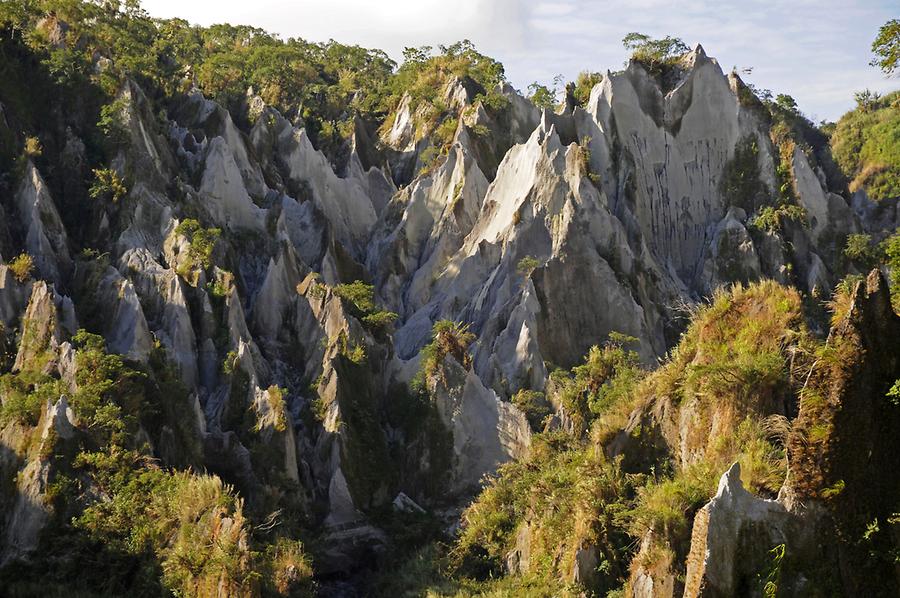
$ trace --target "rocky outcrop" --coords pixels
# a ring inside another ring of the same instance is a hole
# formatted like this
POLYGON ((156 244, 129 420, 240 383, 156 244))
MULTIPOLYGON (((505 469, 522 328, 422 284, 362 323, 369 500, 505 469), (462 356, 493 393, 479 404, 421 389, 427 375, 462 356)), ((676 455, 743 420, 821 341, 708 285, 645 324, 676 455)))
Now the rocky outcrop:
POLYGON ((453 493, 464 493, 476 488, 484 475, 494 473, 498 465, 508 460, 527 456, 531 432, 526 417, 511 403, 501 401, 493 391, 485 387, 475 373, 462 367, 453 357, 447 356, 430 383, 438 411, 445 425, 452 435, 454 460, 452 469, 450 487, 453 493))
POLYGON ((22 321, 22 332, 21 339, 13 368, 19 371, 26 369, 37 372, 50 373, 56 369, 60 345, 66 337, 75 333, 77 326, 73 305, 70 298, 58 295, 52 287, 41 281, 33 285, 30 299, 22 321))
POLYGON ((39 435, 27 452, 26 463, 16 476, 15 497, 10 510, 5 515, 5 534, 0 552, 0 563, 5 564, 29 555, 38 547, 41 533, 51 517, 52 509, 47 496, 50 484, 55 473, 53 452, 56 444, 71 439, 75 433, 73 425, 73 414, 64 395, 54 402, 49 402, 44 406, 43 415, 38 425, 39 435))
MULTIPOLYGON (((774 553, 774 563, 763 560, 773 550, 782 554, 788 538, 795 539, 800 531, 799 521, 793 518, 780 502, 753 497, 742 485, 740 463, 735 463, 721 478, 716 496, 695 515, 690 552, 688 556, 684 596, 690 598, 701 596, 717 597, 733 596, 745 593, 767 574, 766 565, 778 566, 780 558, 774 553)), ((761 588, 749 595, 762 595, 761 588)))
POLYGON ((95 301, 108 312, 104 320, 103 335, 107 342, 108 349, 112 352, 120 354, 135 362, 147 363, 153 342, 151 338, 149 328, 134 285, 114 268, 110 266, 100 279, 95 291, 96 295, 95 301))
POLYGON ((684 596, 764 595, 763 588, 770 581, 779 593, 802 594, 838 589, 848 595, 890 595, 898 579, 892 565, 873 556, 896 549, 896 536, 871 522, 889 521, 900 497, 900 487, 893 476, 880 476, 873 481, 866 468, 885 471, 898 449, 893 431, 900 423, 894 404, 880 399, 900 376, 899 348, 900 318, 894 313, 883 277, 876 269, 854 289, 846 315, 834 325, 828 339, 828 350, 823 352, 808 375, 800 395, 800 412, 792 427, 788 450, 788 475, 776 501, 755 498, 742 486, 738 462, 722 476, 716 496, 696 514, 687 566, 684 596), (849 537, 861 539, 850 544, 842 540, 849 537))
MULTIPOLYGON (((728 75, 698 46, 661 78, 637 62, 603 77, 583 107, 569 97, 565 110, 541 110, 507 84, 488 91, 468 77, 449 76, 435 89, 439 115, 407 93, 382 126, 354 117, 352 137, 341 147, 318 146, 317 122, 273 109, 251 91, 235 115, 195 90, 158 101, 127 80, 113 104, 116 136, 104 163, 127 183, 124 197, 87 204, 90 146, 70 128, 38 162, 47 179, 28 160, 0 209, 0 350, 15 353, 15 363, 0 354, 0 368, 57 378, 74 394, 76 307, 84 325, 145 377, 149 389, 175 395, 196 446, 196 462, 237 487, 251 510, 303 512, 304 524, 322 532, 323 571, 340 572, 378 555, 387 538, 372 522, 391 509, 410 515, 446 506, 449 514, 503 463, 530 454, 529 420, 509 400, 519 391, 547 391, 550 371, 579 364, 588 350, 617 332, 635 336, 640 360, 650 368, 673 346, 683 326, 672 307, 697 302, 723 285, 772 278, 824 296, 841 274, 839 246, 848 234, 865 231, 879 239, 898 225, 896 204, 875 206, 858 196, 851 206, 830 187, 811 156, 798 149, 790 158, 794 194, 810 219, 764 230, 753 222, 760 207, 780 205, 770 123, 735 74, 728 75), (421 387, 412 382, 439 320, 463 323, 477 337, 464 355, 443 357, 421 387), (741 146, 755 143, 752 201, 741 202, 723 189, 741 146), (177 230, 188 218, 220 234, 203 249, 177 230), (356 281, 374 285, 373 306, 362 306, 334 287, 356 281), (23 251, 34 257, 33 281, 17 281, 7 263, 23 251), (457 125, 451 143, 432 134, 440 121, 457 125), (369 307, 394 311, 380 324, 367 319, 369 307), (46 164, 58 151, 63 146, 60 170, 46 164)), ((833 331, 831 345, 862 348, 836 369, 822 357, 806 386, 827 396, 827 413, 802 404, 790 455, 794 466, 780 502, 756 500, 742 489, 736 469, 725 475, 719 494, 696 518, 687 584, 690 595, 741 594, 780 543, 798 551, 796 523, 835 526, 858 538, 863 516, 886 521, 897 490, 889 479, 866 486, 861 471, 891 468, 896 413, 859 397, 884 395, 896 376, 897 331, 881 281, 869 280, 870 290, 857 291, 846 322, 833 331), (808 439, 823 429, 835 431, 823 444, 808 439), (815 516, 802 510, 818 500, 815 516)), ((689 467, 734 419, 665 393, 648 398, 602 448, 630 474, 648 474, 664 466, 689 467)), ((0 445, 0 472, 21 472, 18 489, 0 502, 13 519, 1 531, 13 556, 26 558, 48 513, 40 503, 52 474, 50 461, 6 454, 0 445)), ((148 397, 148 418, 135 441, 166 466, 186 466, 172 421, 160 424, 148 397)), ((656 564, 632 567, 631 587, 636 595, 674 595, 681 585, 673 551, 656 564)), ((562 575, 567 582, 592 587, 607 555, 586 540, 569 547, 562 575)), ((73 418, 65 398, 45 406, 42 440, 69 435, 73 418)), ((533 568, 529 525, 522 525, 506 567, 522 574, 533 568)), ((849 593, 871 590, 859 575, 841 573, 849 593)), ((583 433, 561 408, 551 428, 583 433)), ((845 571, 860 565, 861 556, 851 551, 837 559, 845 571)), ((644 557, 656 546, 648 535, 639 550, 644 557)), ((53 44, 67 42, 64 31, 54 33, 53 44)))
POLYGON ((196 337, 192 322, 184 283, 173 269, 167 269, 157 262, 147 249, 136 249, 125 252, 120 259, 120 268, 129 274, 131 283, 140 300, 139 304, 144 312, 146 325, 152 329, 153 336, 166 348, 169 357, 178 367, 183 380, 188 386, 193 387, 199 380, 196 337))
POLYGON ((25 168, 25 175, 22 179, 15 196, 15 204, 18 210, 21 227, 25 232, 25 249, 34 259, 35 268, 41 277, 58 284, 71 273, 72 261, 69 254, 67 233, 46 184, 34 165, 29 161, 25 168))

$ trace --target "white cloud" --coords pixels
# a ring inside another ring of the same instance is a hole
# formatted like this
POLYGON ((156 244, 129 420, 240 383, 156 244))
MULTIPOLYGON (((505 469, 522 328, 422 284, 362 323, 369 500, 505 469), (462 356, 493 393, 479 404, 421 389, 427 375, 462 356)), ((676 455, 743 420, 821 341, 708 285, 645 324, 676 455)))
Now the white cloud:
POLYGON ((836 0, 460 0, 301 0, 289 3, 266 0, 233 2, 206 0, 147 0, 142 4, 153 16, 178 16, 203 25, 221 22, 251 24, 280 34, 318 41, 331 39, 383 49, 397 59, 405 46, 446 44, 464 38, 472 40, 480 49, 502 61, 513 84, 522 89, 532 80, 550 81, 557 72, 573 79, 580 70, 620 69, 626 56, 620 40, 630 30, 657 36, 676 35, 691 45, 699 42, 724 68, 754 66, 750 81, 774 91, 793 95, 807 114, 833 119, 852 106, 852 93, 865 87, 885 92, 900 87, 897 80, 887 81, 869 63, 871 42, 879 26, 896 14, 895 0, 863 0, 853 3, 836 0))

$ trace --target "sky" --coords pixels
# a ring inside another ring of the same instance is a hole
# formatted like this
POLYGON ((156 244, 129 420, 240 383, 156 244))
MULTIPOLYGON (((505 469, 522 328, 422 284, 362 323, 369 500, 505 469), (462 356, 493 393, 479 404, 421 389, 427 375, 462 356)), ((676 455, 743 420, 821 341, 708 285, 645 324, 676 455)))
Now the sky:
POLYGON ((289 2, 270 0, 143 0, 142 5, 153 17, 180 17, 201 26, 225 22, 257 26, 285 37, 299 37, 311 41, 336 41, 384 50, 398 61, 404 47, 445 44, 468 38, 482 52, 503 62, 509 82, 522 91, 533 81, 549 84, 557 73, 572 81, 581 70, 601 71, 621 69, 627 54, 620 41, 626 33, 636 31, 658 37, 669 35, 680 37, 691 47, 700 42, 708 55, 717 59, 723 70, 753 68, 743 79, 759 87, 794 96, 803 112, 815 121, 834 120, 854 106, 853 93, 863 89, 884 92, 900 89, 900 78, 888 79, 868 62, 872 59, 870 48, 880 26, 892 18, 900 18, 900 0, 394 0, 296 0, 289 2))

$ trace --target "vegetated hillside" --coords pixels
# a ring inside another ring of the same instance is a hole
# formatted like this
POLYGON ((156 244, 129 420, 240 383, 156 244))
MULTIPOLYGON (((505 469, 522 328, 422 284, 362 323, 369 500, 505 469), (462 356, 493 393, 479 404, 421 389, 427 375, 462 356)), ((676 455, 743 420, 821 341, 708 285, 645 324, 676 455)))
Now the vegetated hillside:
POLYGON ((377 50, 276 38, 258 29, 150 20, 134 3, 6 2, 0 11, 0 585, 9 595, 351 595, 624 593, 631 595, 895 594, 899 489, 891 460, 897 451, 900 333, 890 298, 900 298, 900 235, 890 176, 859 177, 880 151, 888 172, 897 165, 876 133, 892 112, 865 123, 848 114, 829 136, 807 120, 788 96, 762 98, 703 51, 671 38, 627 37, 633 58, 622 71, 580 76, 559 107, 537 87, 525 98, 506 82, 502 66, 464 42, 437 49, 410 49, 399 67, 377 50), (853 134, 875 149, 841 154, 853 134))
POLYGON ((880 97, 867 91, 857 94, 858 107, 844 115, 836 124, 831 134, 833 151, 836 161, 851 179, 849 186, 851 192, 864 188, 873 200, 900 196, 900 172, 897 167, 900 162, 900 91, 880 97))

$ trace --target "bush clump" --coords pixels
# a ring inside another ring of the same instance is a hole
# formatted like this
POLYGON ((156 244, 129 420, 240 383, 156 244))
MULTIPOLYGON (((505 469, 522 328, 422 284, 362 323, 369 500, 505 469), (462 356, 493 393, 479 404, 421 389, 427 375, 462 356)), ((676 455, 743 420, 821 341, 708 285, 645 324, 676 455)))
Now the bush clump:
POLYGON ((834 159, 850 181, 849 188, 851 193, 864 188, 871 199, 878 200, 900 196, 900 92, 895 92, 882 97, 857 98, 860 106, 840 117, 831 136, 831 147, 834 159))
POLYGON ((10 271, 12 272, 14 278, 20 283, 26 283, 30 278, 34 269, 34 261, 30 254, 22 253, 11 261, 9 264, 10 271))
POLYGON ((338 296, 350 310, 353 316, 358 318, 366 326, 376 332, 386 331, 389 327, 398 317, 396 313, 383 309, 379 309, 374 299, 374 287, 356 279, 353 283, 336 285, 333 289, 334 294, 338 296))
POLYGON ((428 380, 438 374, 441 370, 441 365, 447 355, 452 356, 463 368, 469 369, 472 364, 472 359, 467 350, 476 337, 469 329, 469 325, 448 320, 440 320, 432 326, 432 341, 421 350, 421 359, 419 371, 412 382, 413 388, 421 392, 425 391, 428 380))
POLYGON ((186 238, 190 242, 186 258, 178 265, 177 273, 184 278, 190 278, 193 271, 197 269, 208 269, 212 264, 212 254, 221 235, 221 230, 217 228, 203 228, 197 220, 191 219, 185 219, 175 228, 175 233, 186 238))
POLYGON ((93 170, 94 180, 89 190, 89 196, 95 199, 102 198, 107 199, 116 204, 120 199, 126 195, 128 191, 123 180, 115 170, 107 168, 93 170))

